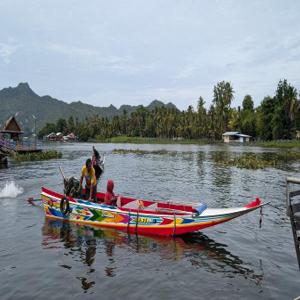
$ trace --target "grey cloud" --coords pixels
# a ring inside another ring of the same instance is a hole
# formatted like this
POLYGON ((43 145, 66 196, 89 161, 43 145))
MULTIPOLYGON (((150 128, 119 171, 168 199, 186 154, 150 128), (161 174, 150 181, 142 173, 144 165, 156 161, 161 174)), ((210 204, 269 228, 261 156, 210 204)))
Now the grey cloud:
POLYGON ((172 101, 181 108, 186 108, 188 104, 195 104, 201 94, 208 104, 211 102, 213 87, 219 80, 230 80, 236 90, 234 104, 238 105, 245 94, 253 95, 257 105, 265 95, 274 93, 279 79, 286 78, 299 89, 300 49, 300 26, 299 20, 300 2, 291 0, 284 1, 274 0, 258 1, 177 1, 169 0, 137 1, 104 1, 92 0, 88 2, 55 0, 33 1, 1 0, 0 5, 1 26, 0 31, 0 88, 16 84, 20 81, 28 81, 39 94, 49 94, 63 100, 81 100, 89 103, 102 105, 145 104, 156 98, 167 102, 172 101))

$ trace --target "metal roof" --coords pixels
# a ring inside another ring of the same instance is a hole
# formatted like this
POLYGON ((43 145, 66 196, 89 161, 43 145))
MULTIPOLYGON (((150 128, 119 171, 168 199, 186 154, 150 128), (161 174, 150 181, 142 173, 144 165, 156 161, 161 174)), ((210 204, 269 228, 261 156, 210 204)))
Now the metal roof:
POLYGON ((243 137, 247 138, 248 136, 249 138, 252 136, 244 134, 243 134, 239 132, 226 132, 222 135, 225 136, 232 136, 243 137))
POLYGON ((239 132, 227 132, 223 133, 223 136, 230 136, 240 134, 239 132))

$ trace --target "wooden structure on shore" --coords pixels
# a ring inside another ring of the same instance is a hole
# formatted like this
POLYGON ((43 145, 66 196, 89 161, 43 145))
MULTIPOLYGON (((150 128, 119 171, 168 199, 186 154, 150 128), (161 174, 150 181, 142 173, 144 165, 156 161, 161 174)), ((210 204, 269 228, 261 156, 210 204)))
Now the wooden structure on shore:
POLYGON ((18 153, 20 154, 34 152, 41 152, 42 150, 37 148, 36 142, 33 143, 29 141, 24 141, 22 137, 23 133, 24 133, 21 128, 15 117, 16 116, 11 116, 6 122, 3 129, 0 132, 0 154, 1 158, 18 153))
POLYGON ((6 122, 4 126, 3 130, 0 131, 0 133, 3 137, 16 141, 20 141, 22 138, 22 134, 24 133, 21 128, 15 117, 16 116, 11 116, 6 122))
POLYGON ((222 134, 222 136, 225 144, 226 143, 231 143, 233 142, 238 143, 242 143, 249 142, 251 137, 250 135, 243 134, 239 132, 226 132, 222 134))
POLYGON ((286 204, 287 214, 290 218, 295 247, 297 257, 298 261, 299 269, 300 271, 300 178, 288 177, 286 179, 286 204), (298 185, 298 189, 291 189, 291 185, 298 185))

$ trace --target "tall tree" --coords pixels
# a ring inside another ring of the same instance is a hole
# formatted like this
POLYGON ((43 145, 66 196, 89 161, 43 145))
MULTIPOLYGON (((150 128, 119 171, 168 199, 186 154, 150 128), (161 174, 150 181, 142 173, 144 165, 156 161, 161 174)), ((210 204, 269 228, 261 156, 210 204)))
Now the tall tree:
POLYGON ((205 107, 205 103, 204 99, 200 96, 198 100, 197 107, 197 120, 196 125, 198 130, 197 131, 197 137, 201 137, 202 138, 206 136, 207 136, 207 130, 208 126, 207 121, 207 115, 205 107))
POLYGON ((211 105, 209 110, 208 113, 208 137, 213 140, 217 139, 216 138, 216 116, 215 109, 214 105, 211 105))
POLYGON ((214 95, 213 102, 215 106, 216 118, 216 120, 217 138, 221 139, 223 132, 227 130, 228 120, 229 122, 230 106, 233 99, 234 90, 233 89, 230 82, 220 81, 214 88, 214 95))
POLYGON ((70 116, 67 123, 67 129, 69 132, 73 132, 75 128, 75 124, 73 116, 70 116))
POLYGON ((230 116, 228 124, 228 130, 233 131, 240 131, 240 111, 235 108, 231 109, 230 110, 230 116))
POLYGON ((289 84, 286 79, 279 81, 278 85, 274 99, 275 103, 275 109, 272 121, 273 129, 272 134, 273 132, 273 139, 289 139, 293 137, 295 132, 295 122, 294 122, 297 105, 297 92, 295 88, 289 84))
POLYGON ((263 99, 263 100, 261 104, 257 109, 257 128, 259 137, 264 140, 272 140, 272 121, 274 113, 275 108, 275 104, 274 99, 268 96, 263 99))
POLYGON ((46 125, 39 131, 38 136, 40 138, 42 138, 47 135, 53 132, 55 133, 57 132, 56 125, 57 124, 51 123, 46 123, 46 125))
POLYGON ((255 137, 256 133, 256 123, 254 107, 254 103, 251 96, 250 95, 246 95, 243 100, 242 106, 241 119, 241 130, 243 133, 251 135, 253 137, 255 137))
POLYGON ((56 130, 59 132, 63 133, 63 134, 67 133, 67 123, 65 119, 64 119, 61 118, 57 120, 56 125, 56 130))

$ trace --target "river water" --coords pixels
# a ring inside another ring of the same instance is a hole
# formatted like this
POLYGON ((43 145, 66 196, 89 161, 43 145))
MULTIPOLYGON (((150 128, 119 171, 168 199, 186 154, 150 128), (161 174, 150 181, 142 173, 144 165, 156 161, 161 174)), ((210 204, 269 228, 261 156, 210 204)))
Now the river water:
POLYGON ((47 221, 41 208, 27 204, 28 197, 39 198, 40 186, 46 186, 59 192, 63 189, 58 167, 63 166, 66 176, 79 175, 83 163, 91 154, 92 144, 58 144, 51 147, 63 152, 63 158, 59 160, 10 164, 9 169, 0 169, 0 299, 119 299, 293 299, 300 295, 300 278, 289 220, 285 213, 285 176, 298 176, 299 164, 286 165, 279 169, 248 170, 219 165, 212 159, 215 153, 264 152, 268 155, 275 151, 261 148, 233 146, 97 144, 96 148, 105 156, 105 171, 97 188, 104 191, 107 178, 112 178, 115 183, 115 192, 141 198, 185 201, 198 203, 203 201, 212 207, 224 207, 241 206, 259 197, 265 201, 270 201, 272 205, 264 207, 262 227, 259 227, 260 212, 256 211, 226 223, 187 236, 171 238, 136 236, 113 230, 97 229, 54 221, 47 221), (114 154, 113 149, 140 149, 149 151, 166 150, 168 152, 139 154, 114 154))

